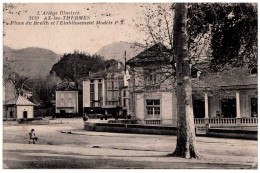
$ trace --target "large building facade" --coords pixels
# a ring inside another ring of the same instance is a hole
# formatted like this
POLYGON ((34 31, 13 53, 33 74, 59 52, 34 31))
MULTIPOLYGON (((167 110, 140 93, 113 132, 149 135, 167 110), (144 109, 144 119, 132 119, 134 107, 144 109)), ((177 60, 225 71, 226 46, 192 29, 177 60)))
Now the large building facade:
MULTIPOLYGON (((257 115, 257 69, 246 66, 242 68, 230 68, 229 70, 219 73, 205 73, 198 71, 197 76, 193 76, 192 80, 193 96, 192 94, 195 123, 197 125, 208 123, 213 125, 248 124, 258 124, 257 115)), ((175 85, 170 77, 170 76, 175 74, 170 69, 170 54, 167 49, 161 44, 157 44, 147 49, 126 63, 130 66, 131 76, 129 87, 130 95, 130 111, 132 115, 139 123, 148 124, 167 124, 177 126, 177 100, 174 88, 175 85)))
POLYGON ((171 55, 169 51, 166 47, 161 44, 157 44, 145 50, 135 57, 127 61, 127 63, 130 67, 130 71, 131 77, 129 85, 130 99, 130 111, 132 116, 136 119, 138 123, 147 124, 164 124, 177 125, 176 99, 173 82, 172 78, 165 75, 166 74, 172 74, 172 69, 170 65, 169 67, 171 55))
POLYGON ((210 121, 212 125, 217 124, 258 124, 257 116, 258 118, 258 100, 257 69, 246 66, 242 68, 230 68, 229 70, 219 73, 204 75, 203 74, 198 78, 192 79, 193 89, 193 107, 194 111, 195 123, 199 124, 204 123, 206 118, 206 121, 210 121))
MULTIPOLYGON (((123 115, 122 114, 126 108, 128 103, 122 101, 122 95, 123 91, 127 88, 124 83, 125 69, 122 63, 119 62, 112 65, 108 68, 100 72, 94 73, 89 75, 89 77, 83 80, 83 105, 84 113, 91 114, 105 114, 113 116, 123 115), (122 106, 122 104, 127 103, 122 106)), ((126 100, 126 95, 125 98, 126 100)))

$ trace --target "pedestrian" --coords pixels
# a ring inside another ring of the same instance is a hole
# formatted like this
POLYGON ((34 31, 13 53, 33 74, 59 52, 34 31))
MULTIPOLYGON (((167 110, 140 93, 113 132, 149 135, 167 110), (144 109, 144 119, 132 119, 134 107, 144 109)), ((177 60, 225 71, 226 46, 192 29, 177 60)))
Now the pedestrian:
POLYGON ((38 137, 35 136, 35 132, 34 131, 36 130, 32 129, 31 128, 31 132, 29 134, 29 144, 30 144, 32 139, 34 145, 36 143, 34 142, 38 140, 38 137))
POLYGON ((131 114, 129 113, 128 115, 128 119, 131 119, 131 114))
POLYGON ((87 114, 85 113, 84 112, 83 121, 87 121, 89 118, 87 114))

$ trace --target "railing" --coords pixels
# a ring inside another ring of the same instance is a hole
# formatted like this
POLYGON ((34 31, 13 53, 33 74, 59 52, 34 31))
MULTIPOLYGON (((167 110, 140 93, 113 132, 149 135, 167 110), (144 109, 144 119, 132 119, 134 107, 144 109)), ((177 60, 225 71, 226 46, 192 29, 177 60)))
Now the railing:
POLYGON ((232 125, 236 124, 251 125, 257 125, 258 123, 258 118, 256 117, 251 117, 247 118, 207 118, 209 119, 201 118, 194 118, 194 124, 197 125, 202 125, 208 123, 208 124, 217 125, 232 125), (207 119, 207 123, 206 121, 207 119))
POLYGON ((241 118, 241 123, 244 124, 258 124, 258 118, 256 117, 252 118, 241 118))
POLYGON ((152 125, 161 124, 161 120, 145 120, 145 124, 150 125, 152 125))
POLYGON ((194 118, 194 123, 197 124, 205 124, 205 119, 203 118, 194 118))
POLYGON ((236 118, 210 118, 209 120, 209 124, 236 124, 236 118))

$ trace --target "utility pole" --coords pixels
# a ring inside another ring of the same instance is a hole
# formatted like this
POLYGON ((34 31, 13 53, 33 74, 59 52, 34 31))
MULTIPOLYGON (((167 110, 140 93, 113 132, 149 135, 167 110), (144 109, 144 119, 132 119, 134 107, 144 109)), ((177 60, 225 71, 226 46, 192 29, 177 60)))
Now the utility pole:
POLYGON ((125 52, 125 75, 126 73, 126 50, 125 52))

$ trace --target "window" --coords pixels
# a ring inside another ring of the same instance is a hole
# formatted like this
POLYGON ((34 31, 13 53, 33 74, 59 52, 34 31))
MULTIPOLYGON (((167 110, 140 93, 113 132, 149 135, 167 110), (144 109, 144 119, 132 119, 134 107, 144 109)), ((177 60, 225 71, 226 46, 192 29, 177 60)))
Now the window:
POLYGON ((98 101, 99 99, 98 106, 101 107, 102 105, 103 100, 102 89, 102 83, 99 83, 98 86, 98 101))
POLYGON ((149 72, 151 73, 148 75, 146 80, 147 80, 146 84, 147 84, 148 89, 160 89, 160 74, 157 74, 153 72, 149 72))
POLYGON ((107 80, 110 80, 111 79, 111 75, 109 74, 107 74, 107 80))
POLYGON ((258 114, 257 106, 258 108, 258 103, 257 98, 251 98, 251 117, 258 117, 257 113, 258 114))
POLYGON ((147 114, 147 118, 150 118, 155 119, 160 118, 160 100, 158 99, 154 100, 146 100, 146 106, 147 114))
POLYGON ((98 86, 98 100, 100 100, 101 102, 102 98, 102 83, 99 83, 98 86))
POLYGON ((112 100, 112 93, 113 92, 109 91, 107 93, 107 99, 108 101, 112 100))
POLYGON ((119 81, 114 81, 114 89, 117 90, 119 89, 118 82, 119 81))
POLYGON ((90 84, 90 101, 91 107, 94 107, 95 95, 94 84, 90 84))
POLYGON ((10 110, 10 118, 13 118, 13 110, 10 110))
POLYGON ((115 79, 114 78, 114 74, 111 74, 111 80, 115 79))
POLYGON ((107 90, 111 90, 112 89, 112 85, 111 81, 107 81, 107 90))
POLYGON ((250 75, 255 75, 253 76, 257 75, 257 68, 252 68, 250 71, 250 75))
POLYGON ((94 80, 90 80, 91 83, 94 83, 94 80))
POLYGON ((194 69, 192 69, 191 72, 191 77, 194 78, 199 78, 201 74, 201 71, 194 69))
POLYGON ((94 84, 90 84, 90 92, 94 92, 94 84))
POLYGON ((114 87, 114 81, 112 81, 111 84, 111 88, 113 91, 114 87))
POLYGON ((150 74, 149 77, 149 84, 153 84, 151 85, 156 84, 156 76, 157 78, 156 74, 150 74))
POLYGON ((90 101, 94 101, 95 100, 94 97, 94 93, 90 93, 90 101))
POLYGON ((197 71, 192 69, 191 72, 191 77, 193 78, 197 78, 197 71))
POLYGON ((126 97, 126 90, 124 90, 123 93, 123 97, 126 97))
POLYGON ((123 99, 123 106, 126 107, 126 99, 123 99))
POLYGON ((100 82, 101 82, 101 79, 97 80, 100 82))

